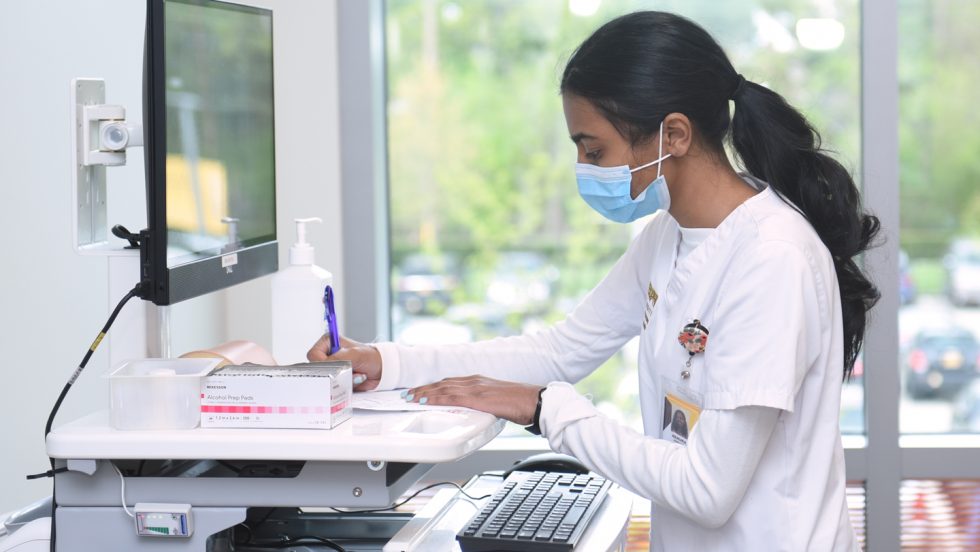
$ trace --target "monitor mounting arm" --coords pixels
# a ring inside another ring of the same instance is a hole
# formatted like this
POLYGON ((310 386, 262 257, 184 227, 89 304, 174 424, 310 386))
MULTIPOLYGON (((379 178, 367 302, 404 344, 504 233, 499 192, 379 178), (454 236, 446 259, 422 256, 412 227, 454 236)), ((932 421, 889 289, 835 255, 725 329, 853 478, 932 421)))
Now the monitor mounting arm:
POLYGON ((73 181, 72 185, 73 205, 73 227, 74 247, 79 253, 102 254, 117 248, 109 248, 108 235, 106 189, 106 167, 124 165, 126 161, 126 148, 144 145, 142 123, 134 123, 126 120, 126 110, 123 106, 105 104, 105 80, 76 78, 71 81, 71 118, 73 142, 73 181))

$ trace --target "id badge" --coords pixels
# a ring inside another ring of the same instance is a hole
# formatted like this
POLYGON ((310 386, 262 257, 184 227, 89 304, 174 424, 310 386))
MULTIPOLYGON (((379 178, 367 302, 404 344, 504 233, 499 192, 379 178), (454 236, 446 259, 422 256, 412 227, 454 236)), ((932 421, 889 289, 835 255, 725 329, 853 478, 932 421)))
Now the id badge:
POLYGON ((661 376, 661 381, 663 392, 663 409, 661 438, 686 446, 688 438, 698 421, 703 407, 703 396, 692 389, 687 384, 673 380, 665 376, 661 376))

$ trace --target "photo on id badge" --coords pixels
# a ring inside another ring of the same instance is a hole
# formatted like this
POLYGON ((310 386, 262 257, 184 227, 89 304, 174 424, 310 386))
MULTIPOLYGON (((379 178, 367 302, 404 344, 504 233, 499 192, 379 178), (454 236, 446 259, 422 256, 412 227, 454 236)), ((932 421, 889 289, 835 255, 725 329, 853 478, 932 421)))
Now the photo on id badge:
POLYGON ((684 384, 662 375, 661 379, 664 392, 663 401, 663 418, 661 434, 661 438, 686 446, 689 437, 699 419, 703 403, 702 396, 684 384))

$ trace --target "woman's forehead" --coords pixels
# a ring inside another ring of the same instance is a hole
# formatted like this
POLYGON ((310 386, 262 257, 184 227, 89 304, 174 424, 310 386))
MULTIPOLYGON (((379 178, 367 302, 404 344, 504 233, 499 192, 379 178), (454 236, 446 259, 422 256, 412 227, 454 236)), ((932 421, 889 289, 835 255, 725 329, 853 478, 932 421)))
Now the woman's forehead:
POLYGON ((577 142, 583 139, 600 139, 616 137, 618 133, 615 128, 596 107, 592 102, 581 96, 565 93, 562 97, 564 111, 569 134, 573 141, 577 142))

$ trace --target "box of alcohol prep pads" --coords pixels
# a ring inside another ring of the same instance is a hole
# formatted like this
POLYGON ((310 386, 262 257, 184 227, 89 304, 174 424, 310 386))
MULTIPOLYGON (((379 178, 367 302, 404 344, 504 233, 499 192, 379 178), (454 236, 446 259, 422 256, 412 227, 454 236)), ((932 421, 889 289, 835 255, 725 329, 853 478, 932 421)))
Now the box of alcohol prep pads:
POLYGON ((292 366, 229 365, 216 369, 202 379, 201 394, 201 428, 238 428, 331 429, 351 417, 352 370, 350 361, 334 361, 291 365, 292 366))

